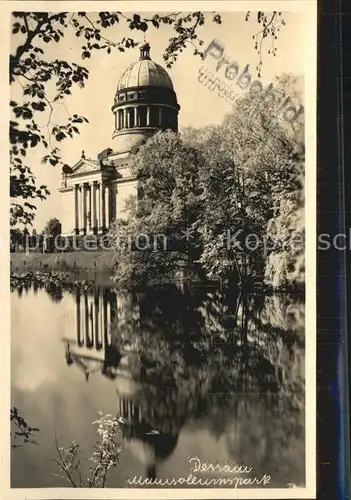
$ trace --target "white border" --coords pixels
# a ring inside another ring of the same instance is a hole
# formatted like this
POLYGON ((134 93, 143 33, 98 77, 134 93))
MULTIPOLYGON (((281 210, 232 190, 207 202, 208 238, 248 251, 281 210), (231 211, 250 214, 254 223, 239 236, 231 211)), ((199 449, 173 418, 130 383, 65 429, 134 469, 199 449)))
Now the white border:
POLYGON ((10 489, 10 423, 9 419, 10 397, 10 292, 8 280, 10 266, 7 241, 9 237, 9 180, 8 169, 4 166, 9 165, 8 138, 9 106, 8 60, 10 35, 10 13, 15 10, 36 11, 78 11, 115 10, 116 2, 89 2, 82 1, 76 2, 77 9, 74 9, 74 2, 60 1, 1 1, 0 6, 1 87, 2 113, 0 120, 0 154, 2 170, 0 188, 2 192, 2 209, 0 213, 0 241, 7 243, 1 245, 1 286, 0 301, 2 325, 0 360, 2 385, 1 426, 1 496, 2 500, 69 499, 151 499, 157 498, 182 499, 274 499, 294 499, 298 498, 311 499, 316 497, 316 113, 317 91, 317 0, 263 1, 197 1, 161 2, 155 1, 138 2, 118 2, 118 11, 166 11, 176 9, 182 11, 256 11, 260 10, 299 11, 304 14, 305 24, 305 33, 296 33, 297 37, 305 36, 305 123, 306 145, 306 303, 306 440, 306 488, 272 489, 268 488, 252 489, 158 489, 153 488, 137 489, 82 489, 66 488, 10 489))

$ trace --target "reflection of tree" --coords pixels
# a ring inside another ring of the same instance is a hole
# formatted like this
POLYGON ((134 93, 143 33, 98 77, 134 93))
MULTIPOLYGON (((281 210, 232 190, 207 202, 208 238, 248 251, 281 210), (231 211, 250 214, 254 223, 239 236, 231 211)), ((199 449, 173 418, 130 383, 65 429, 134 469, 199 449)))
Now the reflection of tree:
POLYGON ((223 439, 232 459, 245 461, 260 472, 274 475, 283 482, 303 482, 304 444, 304 308, 297 298, 280 296, 248 295, 211 288, 181 292, 174 286, 135 294, 110 290, 98 290, 94 293, 77 291, 77 339, 66 342, 66 356, 68 365, 74 363, 84 370, 87 380, 90 373, 98 372, 115 381, 119 403, 118 413, 124 420, 123 432, 125 441, 144 462, 149 478, 157 476, 157 464, 173 453, 182 426, 194 424, 204 417, 215 439, 223 439))
POLYGON ((123 353, 126 345, 133 346, 137 353, 129 365, 134 379, 140 383, 141 389, 132 399, 137 403, 144 422, 163 435, 178 434, 182 426, 204 415, 213 420, 213 432, 217 438, 225 434, 228 451, 233 457, 253 464, 256 469, 288 482, 300 471, 303 475, 304 449, 304 377, 303 304, 290 297, 262 296, 246 296, 215 290, 192 292, 184 295, 174 289, 139 294, 140 323, 137 329, 134 318, 128 328, 128 313, 124 310, 123 329, 116 320, 112 332, 114 345, 123 353))
POLYGON ((24 289, 27 293, 32 290, 36 294, 40 288, 45 290, 50 297, 54 302, 60 302, 63 297, 63 287, 60 281, 54 277, 49 275, 41 278, 42 279, 35 279, 30 275, 27 277, 11 277, 11 291, 16 290, 19 297, 22 297, 24 289))
POLYGON ((35 433, 40 430, 38 428, 32 427, 28 424, 19 411, 17 407, 11 407, 10 411, 11 433, 10 433, 12 441, 11 446, 13 449, 18 448, 22 446, 26 443, 30 443, 37 444, 34 438, 35 433), (18 443, 19 438, 22 442, 18 443))

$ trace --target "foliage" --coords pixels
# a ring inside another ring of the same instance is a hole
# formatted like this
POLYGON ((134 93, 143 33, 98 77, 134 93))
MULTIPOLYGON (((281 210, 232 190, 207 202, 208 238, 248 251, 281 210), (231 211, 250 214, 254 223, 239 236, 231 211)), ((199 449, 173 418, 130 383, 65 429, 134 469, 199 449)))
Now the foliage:
MULTIPOLYGON (((139 42, 130 37, 124 37, 119 40, 113 40, 108 36, 119 25, 123 23, 133 32, 145 32, 150 29, 158 29, 163 26, 171 27, 173 31, 163 55, 167 67, 171 67, 186 48, 191 47, 195 56, 202 57, 203 40, 199 37, 198 30, 210 20, 216 24, 221 24, 222 20, 218 13, 205 13, 198 11, 187 13, 176 12, 157 14, 147 17, 137 13, 125 16, 122 12, 76 13, 61 12, 57 13, 43 12, 13 12, 12 32, 15 42, 15 50, 10 56, 9 78, 11 84, 19 84, 23 90, 21 103, 11 99, 10 104, 12 115, 10 123, 10 193, 12 200, 10 215, 10 222, 13 227, 16 223, 31 224, 35 218, 36 205, 31 201, 37 199, 44 200, 50 194, 46 185, 37 185, 35 176, 27 159, 27 153, 31 148, 44 147, 48 152, 43 157, 43 162, 53 166, 61 165, 64 170, 70 167, 61 159, 60 148, 62 141, 79 134, 79 126, 88 121, 86 117, 68 112, 65 103, 65 98, 71 95, 75 87, 83 88, 89 77, 89 70, 77 62, 73 62, 67 59, 51 59, 48 48, 52 45, 58 44, 72 31, 81 42, 81 60, 90 59, 95 51, 103 51, 107 54, 124 51, 137 46, 139 42), (58 105, 64 106, 68 113, 67 121, 63 123, 52 123, 52 117, 58 105)), ((254 42, 259 58, 257 69, 259 76, 262 65, 263 41, 271 37, 271 45, 267 53, 276 56, 275 41, 281 28, 285 23, 282 14, 274 11, 273 13, 257 12, 257 22, 260 28, 253 36, 254 42)), ((247 21, 251 15, 248 11, 245 18, 247 21)))
POLYGON ((117 254, 117 281, 138 281, 152 277, 155 273, 159 276, 173 271, 179 260, 194 261, 199 255, 199 247, 194 243, 190 244, 188 231, 197 219, 200 209, 197 185, 198 171, 202 163, 202 155, 198 150, 184 143, 179 135, 169 131, 163 133, 159 132, 151 138, 140 149, 133 166, 133 174, 138 178, 139 202, 134 197, 127 201, 127 218, 117 220, 110 230, 109 238, 111 246, 117 254))
POLYGON ((274 477, 287 476, 288 481, 296 468, 296 455, 303 457, 304 411, 304 304, 298 297, 261 294, 237 294, 233 291, 216 288, 189 290, 184 295, 175 288, 155 288, 137 295, 136 305, 131 297, 123 300, 123 319, 118 313, 111 329, 114 348, 120 353, 127 353, 128 366, 139 389, 132 396, 133 406, 138 407, 145 427, 153 429, 165 438, 179 435, 183 426, 196 428, 205 416, 215 437, 226 443, 231 457, 253 466, 256 471, 267 472, 267 461, 274 477), (141 312, 136 322, 135 307, 141 312), (233 423, 238 432, 233 432, 233 423))
POLYGON ((10 411, 10 419, 12 426, 14 430, 10 433, 12 440, 11 447, 14 449, 23 446, 23 444, 28 443, 37 444, 34 438, 35 433, 37 433, 40 429, 33 427, 29 426, 25 419, 21 416, 19 411, 17 407, 12 407, 10 411), (17 438, 21 438, 22 442, 21 443, 15 442, 17 438))
POLYGON ((46 224, 43 230, 43 234, 49 237, 55 238, 55 237, 60 235, 61 233, 61 225, 60 221, 56 218, 51 218, 46 224))
POLYGON ((277 85, 273 92, 263 103, 249 95, 238 101, 236 109, 220 126, 211 130, 210 138, 205 135, 201 145, 206 157, 206 168, 201 170, 200 184, 203 188, 202 197, 204 209, 197 226, 205 235, 204 251, 199 261, 212 273, 222 276, 228 275, 228 266, 235 262, 242 283, 248 272, 253 277, 262 275, 268 254, 272 248, 280 248, 280 241, 268 227, 273 225, 272 220, 278 225, 284 220, 285 213, 281 211, 280 201, 291 195, 292 211, 297 208, 294 199, 298 196, 299 208, 303 203, 303 140, 299 129, 295 129, 278 114, 279 104, 287 89, 294 90, 294 81, 286 76, 277 85))
POLYGON ((12 227, 18 223, 31 224, 35 216, 36 207, 31 200, 44 199, 50 194, 46 185, 37 185, 35 176, 27 160, 27 152, 32 148, 43 147, 48 151, 43 157, 43 162, 55 166, 68 167, 62 160, 59 147, 63 140, 79 135, 79 126, 89 120, 85 117, 69 112, 66 123, 52 123, 52 116, 58 105, 65 107, 65 98, 71 95, 75 87, 83 88, 89 77, 89 70, 77 62, 72 62, 68 59, 52 59, 50 47, 58 43, 72 31, 81 42, 81 59, 91 58, 95 51, 103 51, 109 54, 135 47, 139 44, 135 39, 128 37, 115 41, 108 38, 109 34, 120 23, 125 23, 130 30, 145 32, 150 28, 159 29, 163 24, 173 27, 174 34, 164 52, 164 58, 168 66, 172 65, 180 54, 189 44, 195 47, 194 54, 201 55, 200 48, 203 42, 198 36, 197 29, 210 17, 214 23, 221 24, 221 17, 217 14, 205 14, 201 12, 185 13, 156 14, 149 18, 145 18, 138 14, 126 16, 120 12, 101 12, 93 14, 82 12, 74 13, 62 12, 58 13, 42 12, 13 12, 12 32, 14 37, 15 48, 10 57, 9 76, 11 85, 15 83, 22 87, 22 101, 18 102, 12 99, 10 103, 12 115, 10 123, 10 194, 13 201, 11 205, 10 220, 12 227))
POLYGON ((28 242, 27 243, 27 239, 29 236, 29 232, 27 228, 26 227, 22 230, 18 228, 11 228, 10 231, 10 244, 13 249, 14 249, 19 246, 25 247, 28 242))
POLYGON ((60 477, 69 481, 72 487, 100 488, 104 488, 106 483, 107 477, 109 472, 118 465, 121 448, 122 429, 120 420, 110 415, 103 415, 100 411, 100 418, 93 422, 96 427, 98 438, 94 446, 94 452, 88 460, 90 464, 86 477, 83 476, 84 472, 84 460, 79 457, 79 445, 74 441, 69 445, 65 447, 59 446, 57 437, 55 433, 55 446, 57 453, 57 458, 55 462, 63 474, 60 477))
POLYGON ((270 220, 267 226, 267 233, 279 245, 269 254, 265 272, 265 279, 268 283, 272 283, 275 288, 287 288, 304 286, 305 278, 304 233, 304 206, 299 192, 288 195, 280 200, 279 213, 277 217, 270 220))
POLYGON ((304 281, 303 268, 304 249, 302 243, 296 253, 291 240, 304 232, 303 210, 304 202, 303 178, 304 154, 303 134, 298 123, 290 124, 278 113, 282 98, 290 88, 293 96, 295 79, 284 75, 263 104, 249 94, 237 102, 237 106, 221 125, 197 130, 187 129, 179 136, 171 132, 157 134, 141 147, 135 158, 134 172, 139 182, 139 201, 131 198, 126 207, 126 218, 117 221, 110 231, 111 243, 118 253, 116 280, 146 282, 151 278, 174 274, 180 261, 200 264, 208 276, 233 280, 244 286, 252 282, 262 283, 264 275, 269 286, 281 287, 304 281), (272 275, 273 259, 281 259, 283 267, 290 269, 290 277, 282 279, 272 275), (140 234, 146 235, 149 245, 142 250, 134 243, 140 234), (152 243, 162 240, 161 235, 166 238, 166 248, 152 243), (128 240, 130 245, 120 244, 128 240))

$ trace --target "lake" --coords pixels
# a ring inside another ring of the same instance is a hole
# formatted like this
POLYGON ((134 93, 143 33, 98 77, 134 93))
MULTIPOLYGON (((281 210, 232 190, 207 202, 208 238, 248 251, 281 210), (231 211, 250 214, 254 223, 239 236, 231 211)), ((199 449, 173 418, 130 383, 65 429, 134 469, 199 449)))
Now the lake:
MULTIPOLYGON (((123 418, 123 438, 119 464, 109 472, 106 487, 127 487, 127 481, 137 476, 162 478, 187 477, 192 468, 189 458, 211 464, 242 464, 251 470, 243 476, 260 478, 265 475, 271 476, 269 486, 283 488, 290 484, 303 486, 305 482, 305 321, 303 300, 287 295, 242 294, 235 290, 225 291, 212 286, 180 291, 177 287, 166 287, 135 293, 117 291, 112 288, 98 287, 93 291, 66 292, 50 286, 43 288, 30 284, 12 291, 11 402, 30 425, 38 428, 37 444, 27 443, 11 451, 11 480, 13 488, 70 487, 56 466, 55 433, 61 447, 77 441, 83 458, 91 456, 97 435, 93 424, 100 412, 123 418)), ((208 470, 195 474, 204 478, 228 477, 228 472, 208 470)))

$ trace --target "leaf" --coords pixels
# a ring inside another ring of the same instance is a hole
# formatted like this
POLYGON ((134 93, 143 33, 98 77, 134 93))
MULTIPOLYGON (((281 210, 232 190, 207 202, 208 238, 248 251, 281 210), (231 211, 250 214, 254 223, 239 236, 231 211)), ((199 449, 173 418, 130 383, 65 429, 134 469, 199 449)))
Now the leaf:
POLYGON ((56 138, 57 141, 62 141, 66 136, 62 131, 58 133, 55 138, 56 138))

